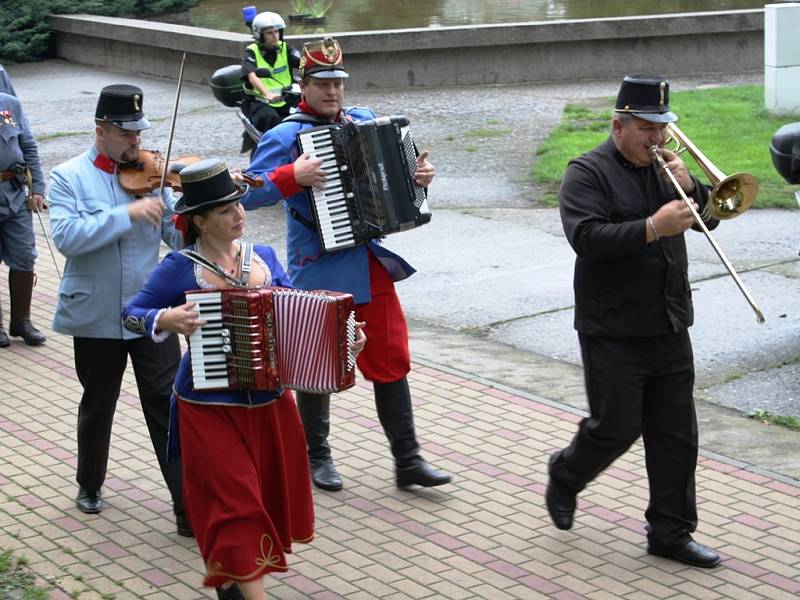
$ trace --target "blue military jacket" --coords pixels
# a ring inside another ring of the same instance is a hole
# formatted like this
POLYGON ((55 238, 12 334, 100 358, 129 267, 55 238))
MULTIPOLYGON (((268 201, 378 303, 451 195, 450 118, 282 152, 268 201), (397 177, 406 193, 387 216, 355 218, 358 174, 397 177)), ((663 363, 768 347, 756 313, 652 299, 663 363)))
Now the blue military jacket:
MULTIPOLYGON (((308 290, 323 289, 351 293, 358 304, 371 302, 368 252, 372 252, 387 270, 394 281, 401 281, 416 272, 403 258, 385 248, 375 240, 356 247, 331 253, 324 253, 317 233, 290 214, 292 208, 309 220, 313 220, 305 192, 301 191, 286 199, 287 245, 287 260, 288 270, 295 287, 308 290)), ((288 122, 281 123, 264 134, 259 143, 252 162, 247 170, 250 175, 264 176, 265 184, 262 188, 251 188, 249 193, 240 200, 247 209, 276 205, 284 197, 276 185, 267 176, 280 166, 293 162, 297 158, 296 135, 300 130, 315 126, 311 123, 288 122)), ((363 108, 350 108, 345 110, 345 117, 352 121, 363 121, 376 118, 371 110, 363 108)))
POLYGON ((52 171, 48 194, 51 227, 54 243, 67 260, 60 287, 53 326, 55 331, 78 337, 117 339, 131 339, 142 336, 124 328, 120 319, 120 313, 127 302, 141 289, 158 262, 161 239, 174 249, 182 245, 182 236, 171 221, 174 198, 169 188, 165 189, 163 198, 167 208, 159 228, 144 222, 131 222, 127 205, 137 199, 121 187, 117 176, 97 168, 93 163, 98 154, 97 148, 93 147, 85 153, 58 166, 52 171))
MULTIPOLYGON (((8 94, 0 93, 0 171, 14 170, 17 165, 26 165, 31 169, 33 188, 32 192, 44 196, 44 177, 35 140, 18 98, 8 94)), ((0 220, 18 212, 24 205, 26 198, 24 188, 20 185, 22 177, 0 182, 0 220)))

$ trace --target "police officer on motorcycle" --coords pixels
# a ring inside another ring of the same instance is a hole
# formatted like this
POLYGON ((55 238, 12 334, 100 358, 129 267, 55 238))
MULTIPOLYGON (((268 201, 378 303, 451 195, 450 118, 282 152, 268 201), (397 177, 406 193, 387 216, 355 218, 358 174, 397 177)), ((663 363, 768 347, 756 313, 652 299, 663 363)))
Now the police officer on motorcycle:
POLYGON ((292 105, 284 96, 284 90, 291 87, 295 81, 294 74, 300 63, 300 52, 283 40, 285 24, 281 16, 273 12, 261 12, 252 20, 251 29, 255 42, 247 46, 242 64, 242 75, 245 98, 241 109, 256 128, 262 133, 276 125, 289 114, 292 105))

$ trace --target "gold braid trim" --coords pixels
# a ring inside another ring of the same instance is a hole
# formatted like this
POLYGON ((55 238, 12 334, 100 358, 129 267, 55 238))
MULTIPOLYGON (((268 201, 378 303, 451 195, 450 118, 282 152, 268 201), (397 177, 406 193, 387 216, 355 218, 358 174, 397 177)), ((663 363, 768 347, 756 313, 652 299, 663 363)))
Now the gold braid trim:
POLYGON ((267 568, 278 571, 288 571, 287 565, 283 563, 281 555, 274 551, 274 542, 269 534, 266 533, 261 535, 260 546, 261 556, 257 556, 254 561, 257 566, 251 573, 244 575, 237 575, 224 571, 221 562, 217 561, 206 565, 206 577, 210 578, 222 576, 232 580, 243 581, 253 580, 263 569, 267 568), (268 547, 265 548, 265 539, 268 543, 268 547))

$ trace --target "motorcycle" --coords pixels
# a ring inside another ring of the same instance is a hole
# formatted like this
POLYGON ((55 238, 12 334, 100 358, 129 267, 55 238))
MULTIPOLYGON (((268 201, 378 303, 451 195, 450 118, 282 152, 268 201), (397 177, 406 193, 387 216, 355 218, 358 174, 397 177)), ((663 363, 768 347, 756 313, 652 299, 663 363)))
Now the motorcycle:
MULTIPOLYGON (((241 153, 249 152, 251 157, 263 133, 252 124, 242 109, 245 98, 243 86, 243 73, 240 65, 230 65, 216 70, 210 79, 209 84, 215 98, 225 106, 237 109, 236 114, 243 128, 241 153)), ((301 97, 299 85, 295 82, 290 86, 284 87, 281 92, 282 98, 289 106, 294 107, 299 104, 301 97)), ((267 77, 271 74, 268 69, 257 69, 255 72, 258 77, 267 77)))

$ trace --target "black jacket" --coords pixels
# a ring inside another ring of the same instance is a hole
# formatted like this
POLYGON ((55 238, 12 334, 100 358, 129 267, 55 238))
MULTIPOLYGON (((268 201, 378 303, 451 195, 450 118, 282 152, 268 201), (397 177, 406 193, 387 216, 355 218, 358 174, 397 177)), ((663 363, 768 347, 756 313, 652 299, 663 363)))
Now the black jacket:
MULTIPOLYGON (((673 186, 659 174, 657 166, 637 167, 627 162, 610 137, 606 142, 569 163, 560 191, 560 212, 566 237, 577 255, 574 276, 575 308, 575 328, 583 334, 610 337, 648 337, 681 331, 693 324, 693 311, 687 270, 688 266, 684 235, 664 237, 648 245, 646 241, 646 218, 656 212, 660 206, 679 197, 673 186)), ((694 199, 702 210, 708 197, 709 188, 696 181, 694 199)), ((705 224, 712 230, 719 223, 713 219, 705 224)))

